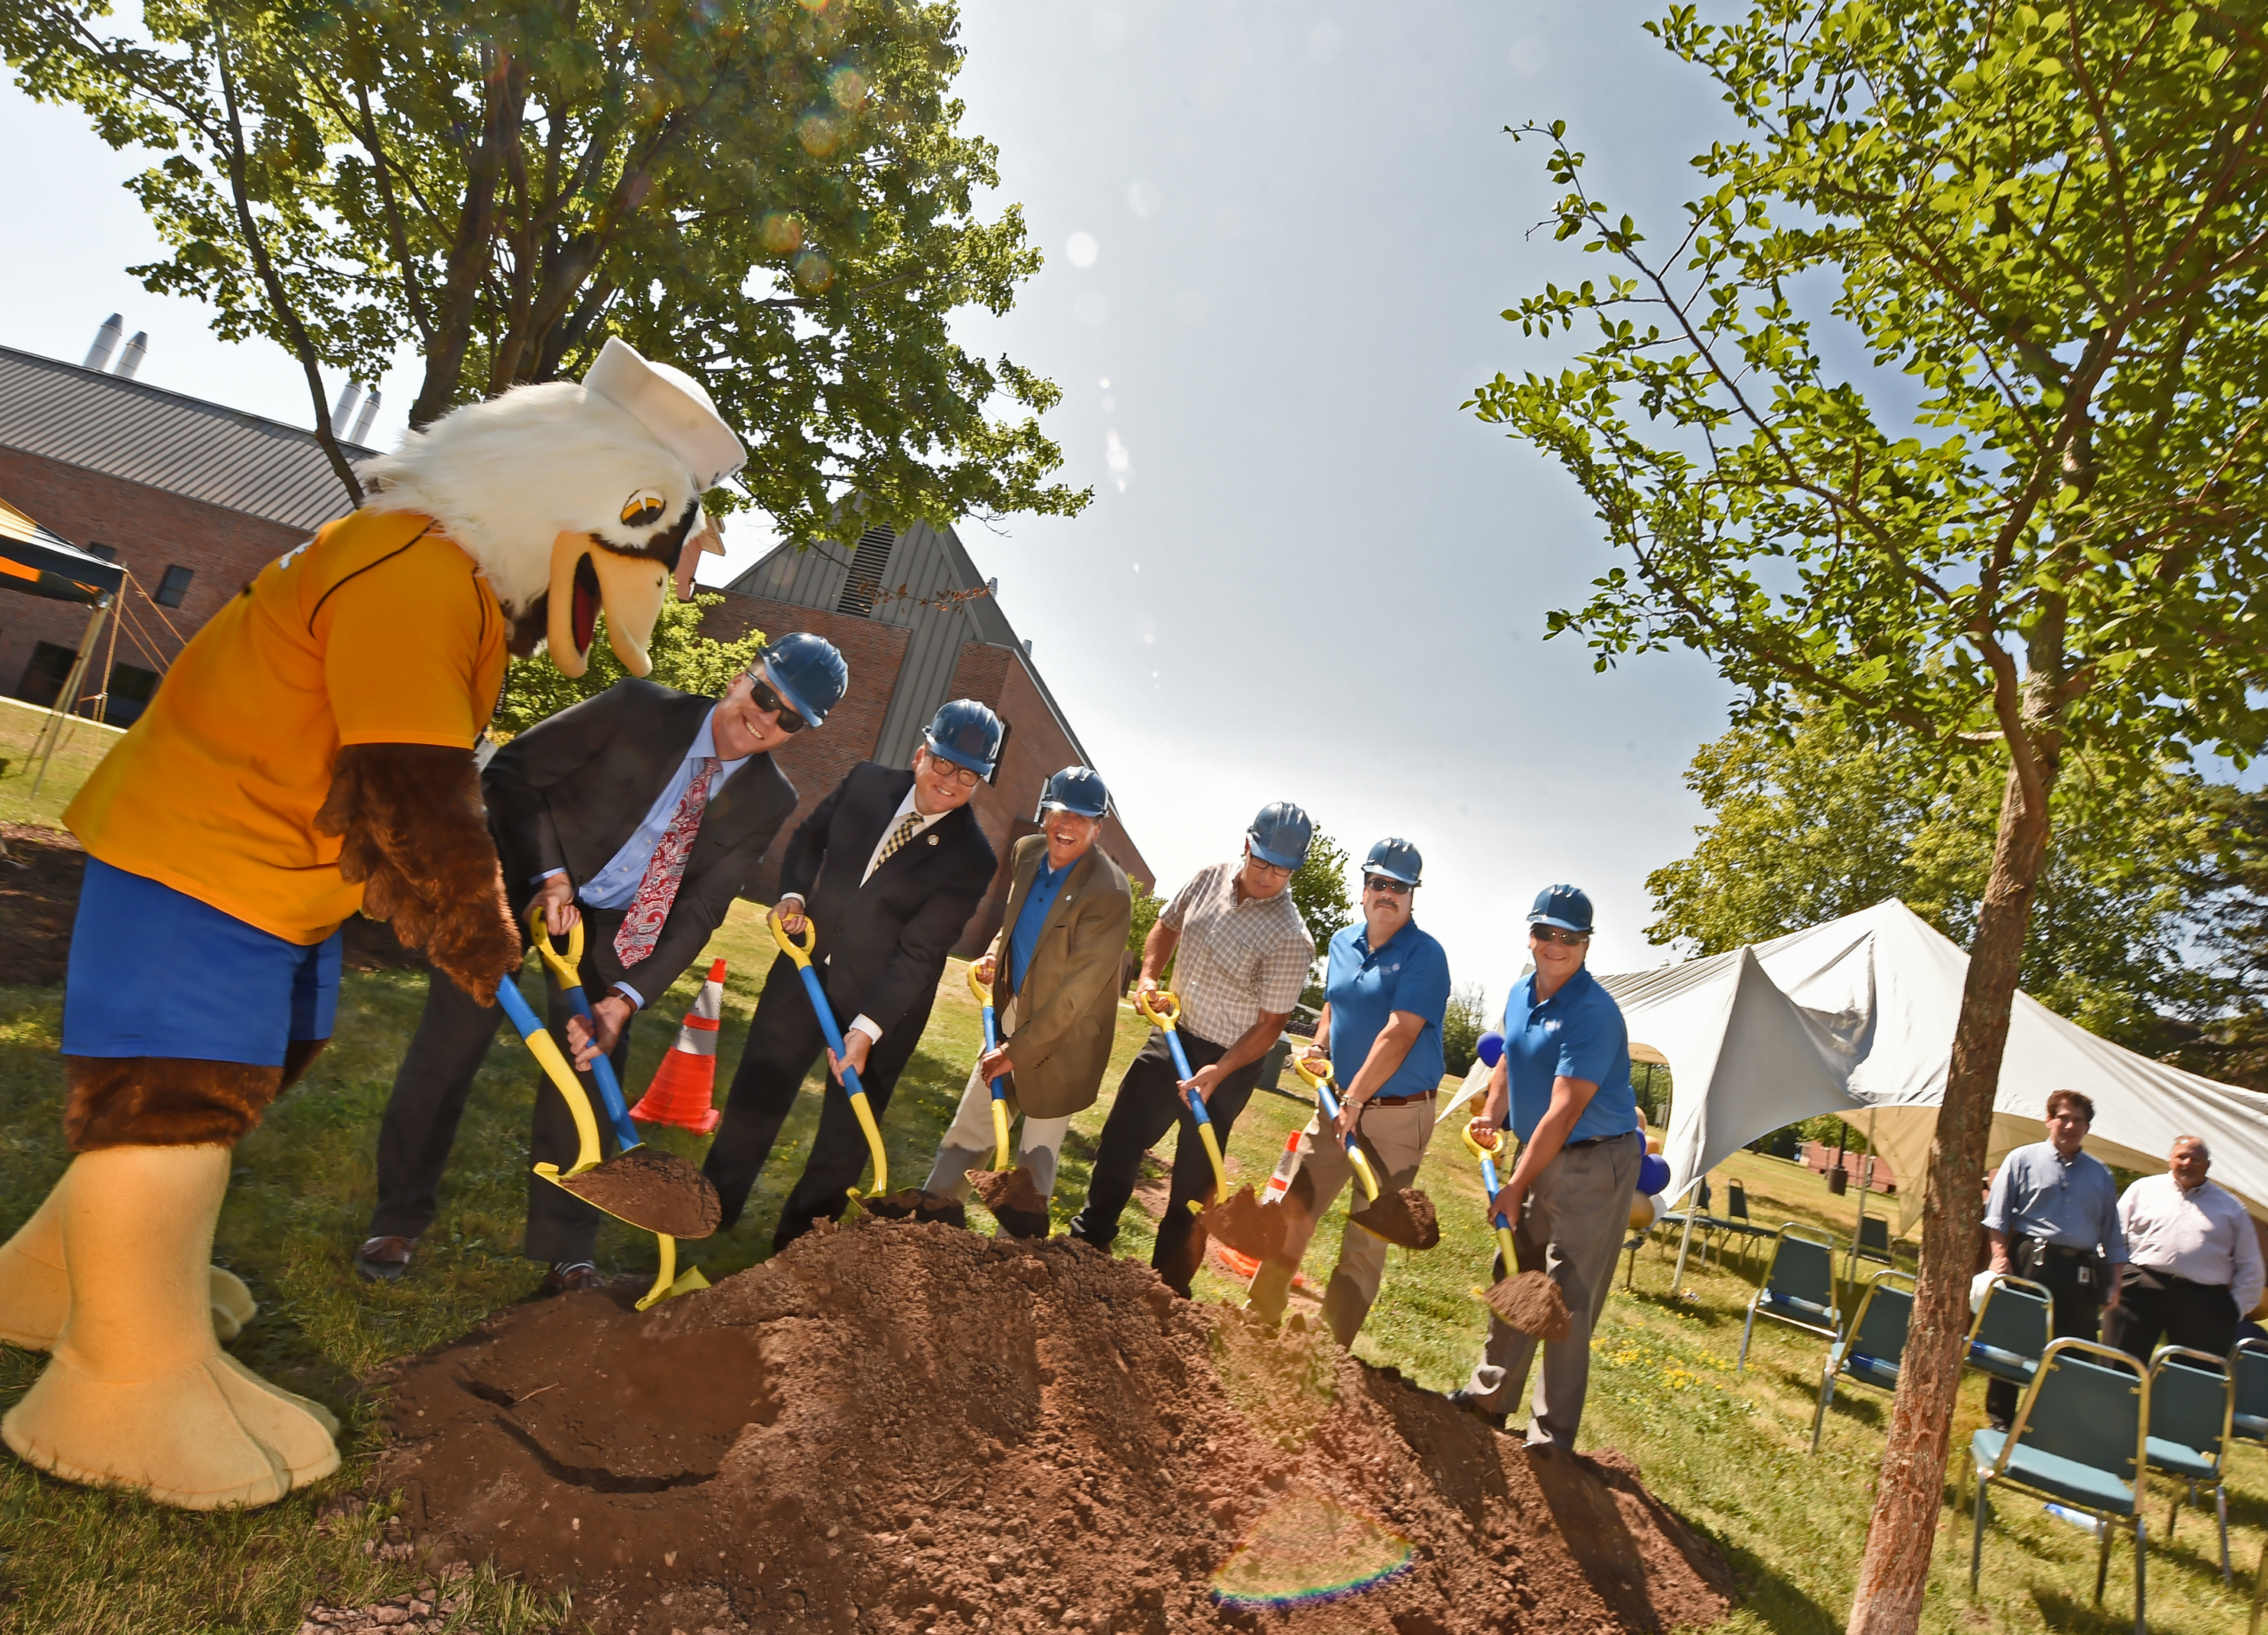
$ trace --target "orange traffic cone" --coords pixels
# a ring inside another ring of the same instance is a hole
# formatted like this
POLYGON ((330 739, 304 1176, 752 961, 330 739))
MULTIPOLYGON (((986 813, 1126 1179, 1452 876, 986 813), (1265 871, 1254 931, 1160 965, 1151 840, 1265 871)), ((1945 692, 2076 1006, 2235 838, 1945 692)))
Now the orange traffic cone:
POLYGON ((678 1037, 656 1071, 646 1094, 630 1112, 637 1121, 668 1125, 705 1135, 714 1132, 721 1117, 713 1105, 716 1050, 726 960, 716 959, 691 1010, 686 1014, 678 1037))

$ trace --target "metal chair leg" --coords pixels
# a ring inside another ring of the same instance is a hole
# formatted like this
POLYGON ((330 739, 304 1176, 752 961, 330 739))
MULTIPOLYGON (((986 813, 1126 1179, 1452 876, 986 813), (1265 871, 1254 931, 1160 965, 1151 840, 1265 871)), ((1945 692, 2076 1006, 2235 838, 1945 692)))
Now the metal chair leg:
POLYGON ((1831 1400, 1834 1388, 1835 1372, 1831 1365, 1824 1371, 1816 1405, 1809 1451, 1814 1454, 1817 1453, 1821 1440, 1824 1414, 1831 1400))
POLYGON ((2233 1585, 2228 1541, 2225 1483, 2224 1478, 2216 1482, 2215 1492, 2219 1536, 2221 1572, 2225 1584, 2233 1585))
POLYGON ((2099 1533, 2098 1572, 2094 1592, 2094 1605, 2099 1608, 2102 1603, 2107 1580, 2107 1572, 2112 1528, 2106 1517, 2100 1524, 2099 1533))
POLYGON ((1756 1313, 1755 1306, 1752 1301, 1749 1306, 1742 1339, 1736 1360, 1736 1377, 1744 1372, 1744 1360, 1751 1339, 1756 1313))
POLYGON ((2148 1635, 2146 1612, 2146 1524, 2138 1507, 2134 1517, 2136 1595, 2135 1609, 2135 1635, 2148 1635))
POLYGON ((1977 1473, 1972 1545, 1972 1560, 1969 1583, 1972 1594, 1977 1592, 1981 1569, 1981 1550, 1988 1505, 1987 1494, 1989 1477, 1980 1470, 1977 1473))

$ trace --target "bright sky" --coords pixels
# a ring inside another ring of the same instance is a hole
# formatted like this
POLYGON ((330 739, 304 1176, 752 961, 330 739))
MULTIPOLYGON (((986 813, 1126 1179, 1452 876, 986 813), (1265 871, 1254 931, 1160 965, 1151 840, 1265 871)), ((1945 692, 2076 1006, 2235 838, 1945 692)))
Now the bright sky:
MULTIPOLYGON (((1503 136, 1504 125, 1565 118, 1596 190, 1665 234, 1689 186, 1685 165, 1725 124, 1710 89, 1639 29, 1649 6, 1515 0, 1391 5, 989 0, 966 8, 967 125, 999 145, 1003 200, 1021 202, 1048 263, 1008 317, 964 325, 968 343, 1041 370, 1066 389, 1046 424, 1095 501, 1079 518, 963 525, 961 534, 1070 717, 1164 888, 1233 849, 1257 806, 1294 799, 1356 856, 1388 833, 1415 841, 1427 861, 1418 918, 1446 941, 1456 976, 1500 999, 1525 961, 1521 921, 1537 888, 1563 879, 1586 887, 1598 904, 1597 970, 1654 965, 1644 874, 1686 851, 1699 810, 1679 777, 1697 744, 1723 731, 1728 689, 1692 655, 1651 655, 1601 676, 1571 639, 1542 640, 1547 610, 1576 603, 1611 560, 1585 505, 1559 471, 1458 407, 1482 379, 1556 364, 1565 345, 1526 340, 1498 314, 1524 293, 1605 271, 1534 227, 1553 199, 1541 148, 1503 136)), ((196 306, 150 296, 122 268, 158 254, 155 236, 120 182, 148 161, 109 151, 74 111, 42 108, 0 89, 0 149, 19 157, 0 192, 12 220, 49 224, 37 250, 0 261, 0 343, 76 361, 110 311, 151 337, 142 379, 299 424, 310 419, 297 365, 267 344, 223 345, 196 306)), ((399 437, 414 376, 396 369, 373 440, 399 437)), ((760 545, 746 526, 714 580, 743 568, 760 545)))

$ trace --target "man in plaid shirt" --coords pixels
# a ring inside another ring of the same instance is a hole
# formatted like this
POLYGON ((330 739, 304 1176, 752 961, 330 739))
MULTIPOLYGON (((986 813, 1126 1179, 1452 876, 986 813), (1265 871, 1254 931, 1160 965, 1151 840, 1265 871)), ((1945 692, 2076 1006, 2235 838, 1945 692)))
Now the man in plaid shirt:
POLYGON ((1156 1029, 1127 1070, 1102 1131, 1084 1206, 1069 1228, 1071 1236, 1108 1251, 1149 1148, 1179 1123, 1169 1199, 1160 1224, 1151 1264, 1185 1298, 1204 1249, 1190 1205, 1211 1200, 1211 1166, 1183 1097, 1193 1094, 1203 1099, 1223 1149, 1256 1083, 1262 1059, 1280 1036, 1313 965, 1315 944, 1285 887, 1307 856, 1313 824, 1297 805, 1278 802, 1262 810, 1247 833, 1243 857, 1200 870, 1161 912, 1146 942, 1138 993, 1155 993, 1164 967, 1178 956, 1173 988, 1182 1006, 1178 1034, 1194 1076, 1179 1083, 1169 1044, 1156 1029))

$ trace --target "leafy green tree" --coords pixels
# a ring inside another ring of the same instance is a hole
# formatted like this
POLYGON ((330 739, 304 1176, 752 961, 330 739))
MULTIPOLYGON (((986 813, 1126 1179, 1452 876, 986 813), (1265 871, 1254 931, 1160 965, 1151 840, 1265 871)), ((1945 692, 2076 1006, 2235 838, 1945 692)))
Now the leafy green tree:
MULTIPOLYGON (((723 605, 724 598, 717 593, 697 593, 691 602, 665 599, 649 647, 653 681, 691 694, 718 697, 757 661, 766 639, 761 632, 752 631, 735 639, 722 642, 702 633, 706 610, 723 605)), ((595 636, 586 671, 579 678, 568 678, 541 657, 510 660, 492 729, 499 738, 508 739, 565 708, 605 691, 627 674, 602 634, 595 636)))
POLYGON ((2072 0, 2051 9, 1988 0, 1760 0, 1721 27, 1680 5, 1653 28, 1671 51, 1713 77, 1744 131, 1695 159, 1704 190, 1664 244, 1591 192, 1563 125, 1524 128, 1549 145, 1559 233, 1611 263, 1604 282, 1544 290, 1506 314, 1530 334, 1597 323, 1570 367, 1481 387, 1477 410, 1553 455, 1585 491, 1619 557, 1583 608, 1552 614, 1550 630, 1586 635, 1600 664, 1677 642, 1711 655, 1758 720, 1814 716, 1863 740, 1896 723, 1946 750, 1997 745, 2008 768, 1930 1169, 1917 1301, 1849 1624, 1853 1635, 1903 1635, 1918 1624, 1940 1501, 1990 1112, 2051 824, 2051 795, 2066 757, 2083 755, 2109 779, 2211 750, 2241 761, 2268 736, 2255 688, 2268 656, 2249 597, 2263 574, 2263 369, 2268 340, 2268 144, 2258 140, 2268 76, 2260 1, 2072 0))
POLYGON ((1460 985, 1454 988, 1441 1027, 1446 1071, 1459 1077, 1469 1072, 1477 1058, 1479 1038, 1489 1027, 1490 1019, 1484 1011, 1485 994, 1480 984, 1460 985))
MULTIPOLYGON (((1990 872, 2005 760, 1935 756, 1901 727, 1860 743, 1813 718, 1785 737, 1755 725, 1738 726, 1697 752, 1685 779, 1711 812, 1691 854, 1648 875, 1658 918, 1646 934, 1692 956, 1721 953, 1899 898, 1956 942, 1973 939, 1990 872)), ((2212 849, 2218 788, 2175 771, 2131 780, 2096 779, 2077 760, 2059 780, 2051 801, 2058 841, 2039 878, 2022 965, 2023 988, 2093 1031, 2140 1050, 2170 1048, 2169 1016, 2203 1020, 2225 1004, 2229 984, 2182 957, 2204 903, 2190 878, 2212 849)))
POLYGON ((1317 828, 1312 835, 1308 856, 1290 879, 1287 888, 1316 946, 1318 962, 1324 957, 1332 936, 1354 921, 1354 907, 1346 885, 1349 855, 1325 833, 1317 828))
POLYGON ((330 431, 324 369, 374 380, 406 341, 425 361, 410 423, 521 383, 578 376, 610 334, 693 372, 752 444, 744 491, 793 539, 831 532, 845 491, 889 518, 1080 509, 1087 495, 1046 481, 1060 457, 1032 416, 1056 400, 1056 387, 1006 359, 990 363, 953 342, 952 315, 972 305, 1000 313, 1040 262, 1014 205, 986 221, 975 198, 997 183, 994 148, 964 131, 950 86, 961 59, 954 6, 907 0, 147 0, 143 36, 102 30, 109 0, 18 0, 0 9, 0 50, 35 98, 79 105, 104 140, 163 156, 131 184, 172 253, 135 271, 151 290, 206 300, 225 338, 267 337, 287 349, 304 370, 317 431, 350 497, 361 490, 330 431))
POLYGON ((1129 951, 1139 957, 1148 935, 1167 902, 1141 881, 1130 877, 1129 884, 1131 895, 1132 915, 1127 942, 1129 951))

